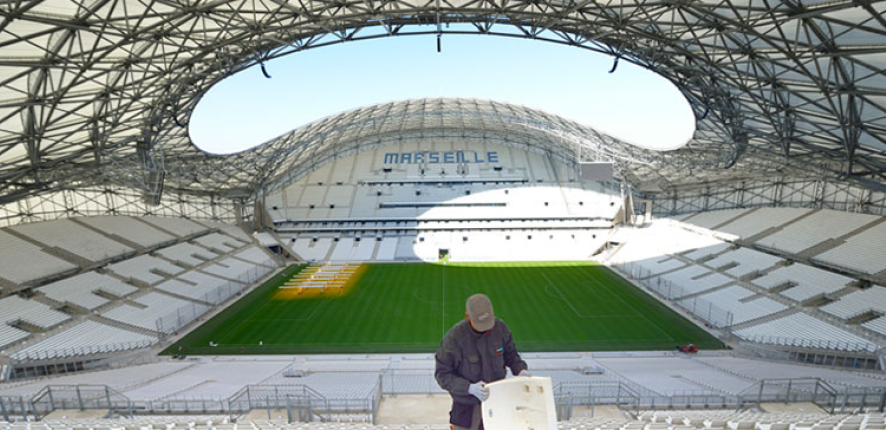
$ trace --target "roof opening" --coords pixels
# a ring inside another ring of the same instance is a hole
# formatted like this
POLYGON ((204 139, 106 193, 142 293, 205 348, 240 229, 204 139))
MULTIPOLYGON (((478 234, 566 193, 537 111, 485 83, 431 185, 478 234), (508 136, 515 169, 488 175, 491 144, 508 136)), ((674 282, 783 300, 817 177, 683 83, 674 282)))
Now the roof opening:
POLYGON ((676 149, 686 144, 695 131, 695 119, 688 102, 674 85, 662 76, 623 60, 615 68, 613 57, 567 46, 528 40, 496 37, 445 35, 441 52, 437 52, 434 37, 395 37, 333 45, 283 57, 243 71, 216 84, 201 99, 191 117, 189 132, 194 143, 202 150, 215 154, 229 154, 247 150, 310 122, 354 108, 397 100, 430 97, 463 97, 487 99, 528 106, 573 120, 643 148, 662 150, 676 149))

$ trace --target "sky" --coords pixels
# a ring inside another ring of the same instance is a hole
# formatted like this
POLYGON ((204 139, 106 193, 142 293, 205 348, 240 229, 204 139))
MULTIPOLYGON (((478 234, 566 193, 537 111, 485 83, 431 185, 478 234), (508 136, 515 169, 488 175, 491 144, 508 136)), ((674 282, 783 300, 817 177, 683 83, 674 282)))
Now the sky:
POLYGON ((357 108, 397 100, 428 97, 461 97, 487 99, 523 105, 565 117, 642 147, 674 148, 687 142, 694 131, 694 118, 687 101, 671 83, 655 73, 622 60, 612 75, 613 57, 583 49, 538 41, 482 35, 443 35, 441 53, 436 52, 436 36, 423 35, 350 42, 304 51, 266 62, 265 66, 271 78, 265 78, 259 66, 249 68, 219 82, 204 95, 190 117, 189 132, 196 145, 206 151, 219 154, 239 152, 326 117, 357 108))

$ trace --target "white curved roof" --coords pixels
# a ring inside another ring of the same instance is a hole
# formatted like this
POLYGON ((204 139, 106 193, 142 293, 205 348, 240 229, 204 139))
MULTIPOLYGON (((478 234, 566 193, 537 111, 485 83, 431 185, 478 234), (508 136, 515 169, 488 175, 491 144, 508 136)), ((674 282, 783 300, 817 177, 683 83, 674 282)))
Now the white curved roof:
MULTIPOLYGON (((629 181, 677 186, 702 180, 735 179, 763 174, 842 176, 861 185, 883 189, 886 171, 886 3, 842 1, 765 2, 753 0, 600 3, 557 0, 416 2, 411 0, 295 1, 242 2, 225 0, 168 2, 40 0, 0 4, 0 200, 8 201, 55 187, 108 181, 150 188, 158 181, 157 172, 165 170, 166 188, 219 196, 248 195, 284 168, 303 168, 304 153, 318 151, 304 142, 321 135, 326 119, 249 152, 222 159, 202 153, 192 145, 186 132, 189 115, 199 98, 215 81, 272 57, 346 40, 415 33, 476 32, 547 40, 599 51, 649 67, 675 83, 688 98, 698 118, 696 134, 687 147, 661 157, 615 144, 611 152, 630 152, 636 161, 651 163, 626 175, 629 181)), ((383 126, 363 121, 363 130, 351 127, 337 139, 416 130, 421 127, 459 127, 458 122, 433 121, 451 114, 450 101, 409 101, 361 109, 335 118, 336 126, 387 110, 413 112, 383 126)), ((535 131, 561 127, 563 121, 536 111, 496 103, 472 102, 471 115, 453 114, 452 119, 474 117, 472 128, 510 123, 481 113, 486 109, 517 112, 527 124, 540 118, 543 123, 521 129, 527 139, 535 131)))

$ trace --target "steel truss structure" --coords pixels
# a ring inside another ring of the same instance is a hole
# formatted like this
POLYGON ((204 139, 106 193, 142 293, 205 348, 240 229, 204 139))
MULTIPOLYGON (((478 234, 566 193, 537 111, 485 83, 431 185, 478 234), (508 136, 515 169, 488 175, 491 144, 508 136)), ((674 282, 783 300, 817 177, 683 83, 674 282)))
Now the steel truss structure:
POLYGON ((249 151, 222 158, 196 150, 186 128, 192 111, 209 86, 234 73, 261 64, 273 58, 344 41, 407 35, 436 35, 438 47, 446 33, 495 35, 526 38, 565 44, 614 56, 613 73, 621 60, 645 66, 673 82, 684 94, 696 115, 696 133, 685 148, 661 154, 638 150, 603 137, 607 155, 622 162, 622 178, 638 189, 673 191, 705 182, 784 177, 825 177, 871 189, 886 188, 886 2, 865 0, 804 1, 728 0, 714 1, 466 0, 236 0, 0 0, 0 205, 66 188, 120 185, 142 190, 151 203, 159 203, 164 192, 240 202, 252 200, 283 172, 307 169, 322 156, 322 147, 333 151, 424 129, 434 133, 498 134, 501 140, 535 139, 538 145, 569 159, 584 152, 598 153, 599 134, 541 112, 488 102, 449 100, 411 101, 362 109, 294 132, 249 151))
POLYGON ((830 181, 822 179, 800 179, 784 177, 771 181, 758 180, 723 182, 712 184, 704 184, 658 194, 654 197, 639 191, 640 198, 648 198, 653 201, 653 215, 664 216, 722 209, 764 207, 797 207, 838 210, 886 216, 886 192, 872 190, 846 182, 830 181))
POLYGON ((67 188, 60 188, 49 192, 18 199, 17 201, 0 206, 0 227, 32 222, 46 221, 81 216, 116 215, 141 216, 161 216, 220 221, 235 224, 244 219, 251 219, 251 209, 229 199, 221 199, 211 196, 195 196, 168 192, 155 204, 148 204, 144 201, 142 192, 133 188, 110 185, 67 188))

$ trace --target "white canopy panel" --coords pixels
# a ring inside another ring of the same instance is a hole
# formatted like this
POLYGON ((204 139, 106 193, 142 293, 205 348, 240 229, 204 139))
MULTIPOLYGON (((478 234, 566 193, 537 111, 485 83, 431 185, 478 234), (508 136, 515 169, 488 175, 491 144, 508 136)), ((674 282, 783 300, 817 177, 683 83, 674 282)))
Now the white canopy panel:
POLYGON ((487 138, 537 140, 536 145, 557 148, 560 156, 599 155, 592 143, 602 138, 607 158, 621 160, 621 178, 640 186, 651 184, 666 188, 705 181, 779 175, 840 177, 868 187, 883 189, 886 178, 886 2, 827 1, 765 2, 761 0, 678 2, 577 2, 560 0, 474 1, 282 1, 248 3, 227 0, 174 2, 36 0, 0 3, 0 197, 7 202, 57 187, 112 182, 156 192, 163 188, 224 197, 253 195, 260 184, 280 174, 279 168, 302 169, 328 149, 398 133, 445 132, 462 129, 478 138, 488 126, 487 138), (517 36, 572 45, 614 56, 613 71, 620 60, 643 64, 678 85, 697 115, 697 132, 687 147, 661 155, 638 150, 543 112, 491 102, 409 101, 362 109, 299 129, 253 150, 226 158, 213 157, 194 148, 186 132, 190 113, 204 92, 218 80, 271 58, 338 42, 390 35, 424 34, 454 32, 517 36), (452 113, 448 105, 471 104, 470 114, 452 113), (522 115, 515 132, 511 114, 522 115), (432 107, 419 115, 416 104, 432 107), (346 119, 362 126, 343 126, 346 119))

